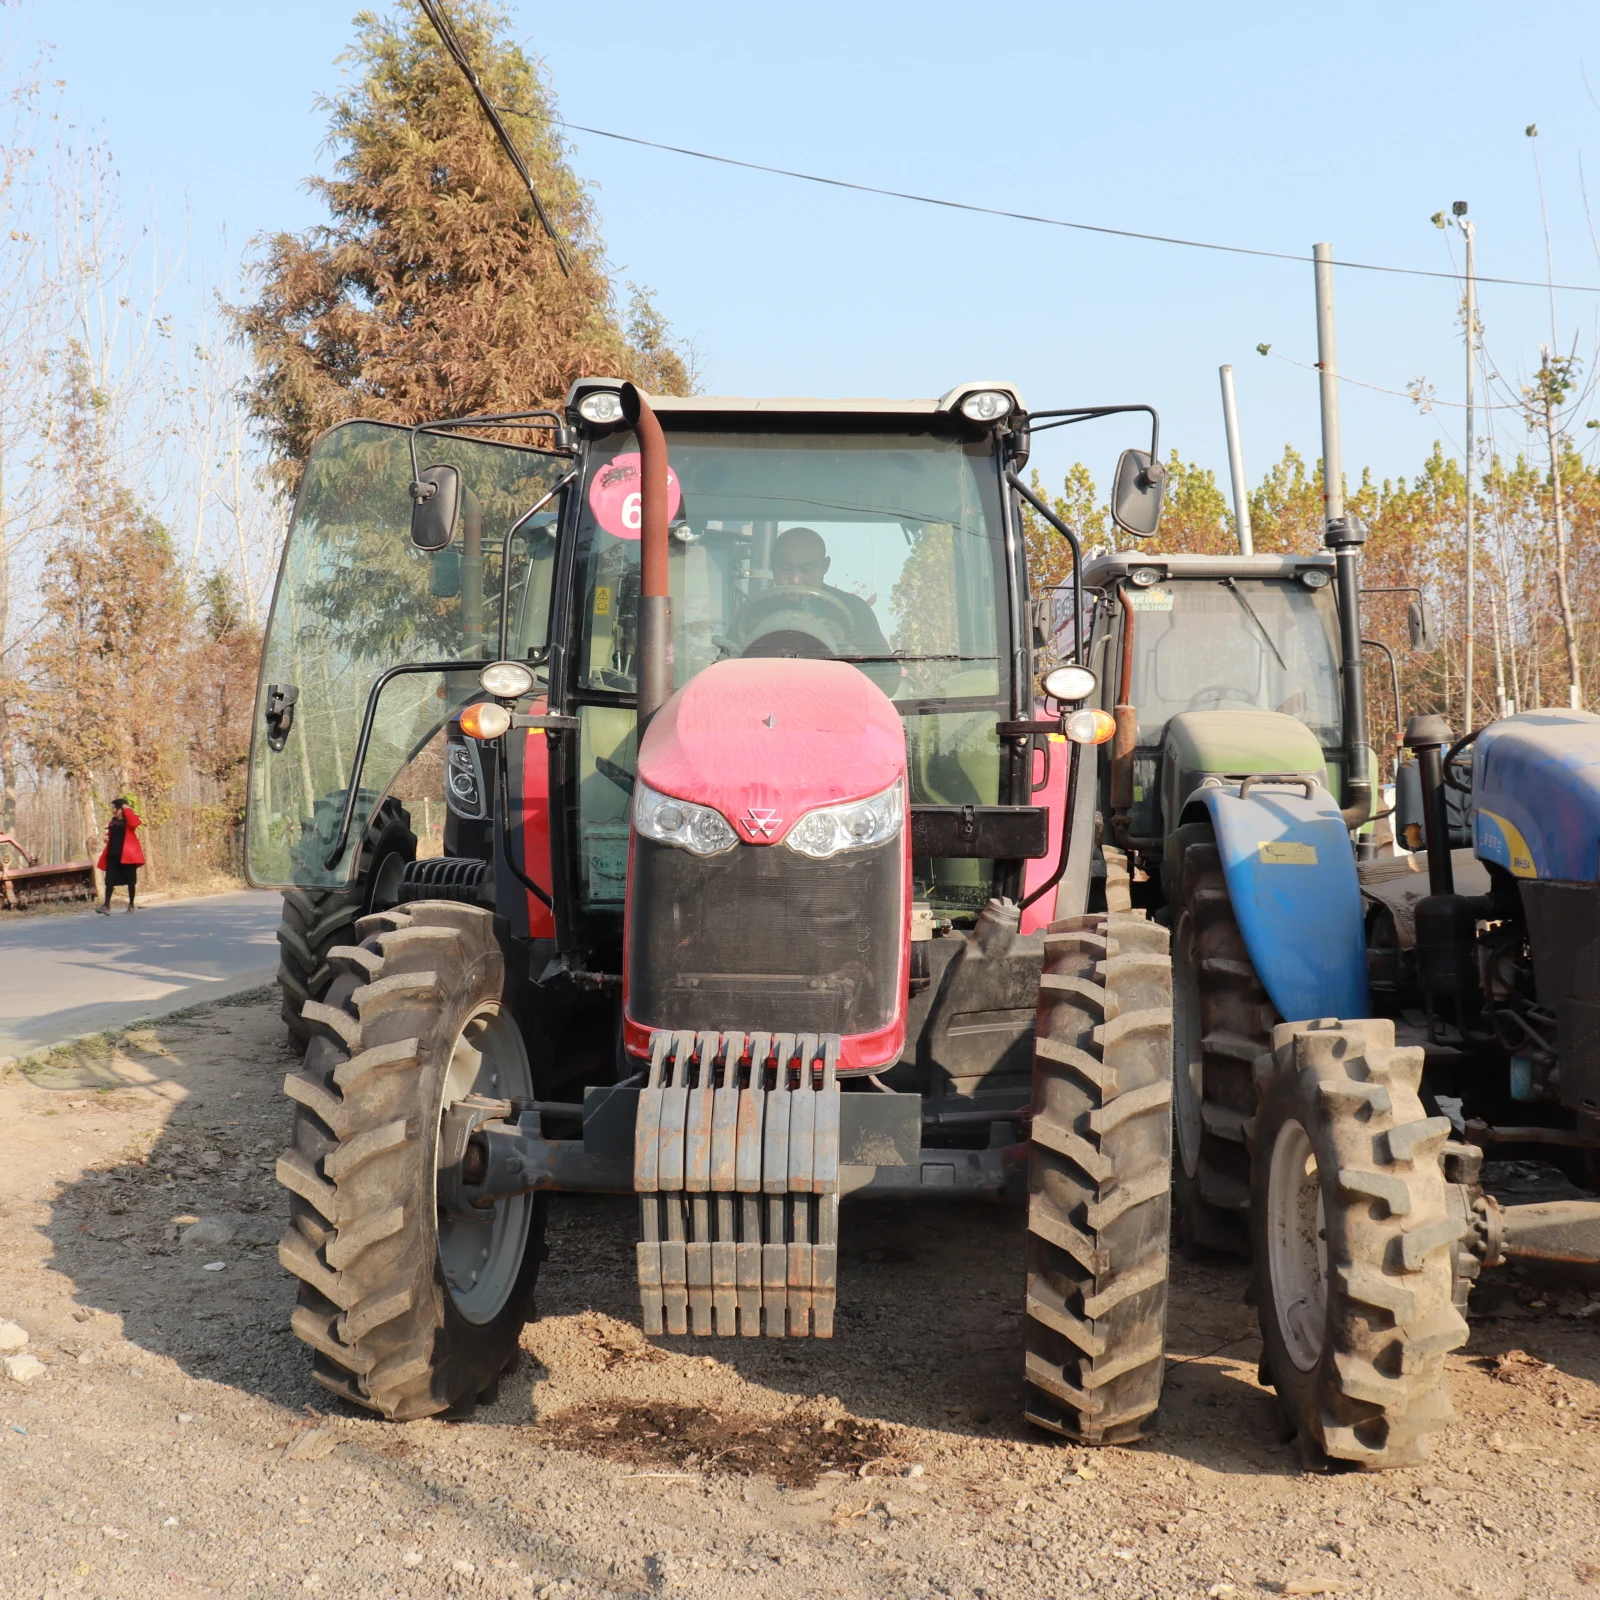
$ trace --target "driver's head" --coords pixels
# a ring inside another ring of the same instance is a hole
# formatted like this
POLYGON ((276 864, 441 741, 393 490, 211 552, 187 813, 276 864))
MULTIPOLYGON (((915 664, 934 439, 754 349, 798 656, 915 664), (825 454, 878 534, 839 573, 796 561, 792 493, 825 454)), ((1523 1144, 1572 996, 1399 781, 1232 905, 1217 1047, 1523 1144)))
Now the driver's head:
POLYGON ((821 588, 831 563, 823 539, 814 529, 807 527, 792 527, 780 534, 773 546, 772 559, 774 580, 777 585, 821 588))

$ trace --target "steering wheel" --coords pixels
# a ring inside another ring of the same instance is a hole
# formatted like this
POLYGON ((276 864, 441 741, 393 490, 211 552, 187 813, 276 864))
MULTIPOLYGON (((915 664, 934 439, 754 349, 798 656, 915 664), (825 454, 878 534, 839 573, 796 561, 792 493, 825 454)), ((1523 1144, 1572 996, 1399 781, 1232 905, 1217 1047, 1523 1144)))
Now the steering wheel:
POLYGON ((785 634, 798 631, 790 629, 763 629, 763 623, 784 613, 801 612, 814 617, 836 635, 839 643, 854 640, 856 628, 855 619, 847 605, 835 595, 821 589, 795 585, 779 585, 767 590, 747 601, 735 620, 738 633, 745 642, 744 654, 752 654, 752 647, 764 633, 780 632, 785 634))
POLYGON ((1201 703, 1208 701, 1214 705, 1226 699, 1235 699, 1254 707, 1257 698, 1249 692, 1234 686, 1219 683, 1206 686, 1192 695, 1187 709, 1201 709, 1201 703))

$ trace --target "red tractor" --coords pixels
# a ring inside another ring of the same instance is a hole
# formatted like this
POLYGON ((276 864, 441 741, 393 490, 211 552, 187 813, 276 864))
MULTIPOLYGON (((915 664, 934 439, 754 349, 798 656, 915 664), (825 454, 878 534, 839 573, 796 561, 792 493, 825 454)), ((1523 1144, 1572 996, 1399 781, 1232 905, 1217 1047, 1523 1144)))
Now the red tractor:
MULTIPOLYGON (((637 1194, 640 1309, 649 1333, 832 1337, 836 1329, 838 1208, 846 1196, 1028 1196, 1027 1416, 1080 1441, 1129 1441, 1147 1431, 1160 1396, 1169 1245, 1171 984, 1166 931, 1139 915, 1095 908, 1095 747, 1114 732, 1073 642, 1058 666, 1039 656, 1083 610, 1076 536, 1019 481, 1033 431, 1145 406, 1030 413, 1007 384, 966 384, 928 401, 657 399, 611 379, 584 379, 556 412, 335 428, 308 459, 274 603, 257 712, 248 826, 251 881, 284 890, 295 938, 328 906, 367 910, 316 958, 322 978, 285 999, 310 1045, 285 1087, 297 1106, 293 1144, 277 1166, 293 1210, 280 1258, 301 1283, 293 1324, 328 1389, 389 1418, 466 1414, 514 1356, 540 1261, 546 1197, 557 1190, 637 1194), (441 762, 448 817, 441 856, 417 860, 393 786, 423 751, 441 762), (1025 500, 1071 544, 1073 581, 1065 606, 1030 587, 1020 521, 1025 500)), ((1162 484, 1154 438, 1119 464, 1113 514, 1132 533, 1155 530, 1162 484)))

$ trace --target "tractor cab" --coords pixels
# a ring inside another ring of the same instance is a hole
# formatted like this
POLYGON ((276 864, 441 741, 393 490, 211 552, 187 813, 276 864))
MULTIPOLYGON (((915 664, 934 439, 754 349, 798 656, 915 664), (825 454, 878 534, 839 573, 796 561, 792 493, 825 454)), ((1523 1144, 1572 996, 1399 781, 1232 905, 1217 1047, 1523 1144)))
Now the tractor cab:
MULTIPOLYGON (((521 772, 524 738, 504 750, 513 792, 529 800, 549 783, 552 861, 529 858, 534 900, 510 873, 510 920, 568 950, 620 948, 637 740, 641 509, 638 442, 621 418, 616 383, 579 383, 565 420, 505 421, 492 439, 448 423, 418 431, 372 422, 348 422, 322 437, 306 465, 269 631, 252 772, 249 863, 255 882, 318 891, 345 885, 358 864, 362 834, 400 770, 449 726, 446 853, 484 854, 495 764, 454 726, 461 710, 486 694, 482 669, 499 661, 526 667, 529 695, 572 728, 549 728, 550 773, 521 772), (413 486, 441 480, 460 510, 448 541, 425 549, 409 538, 413 486)), ((891 700, 904 730, 910 806, 974 808, 981 843, 989 809, 1030 804, 1032 763, 1002 739, 1001 724, 1032 717, 1035 699, 1020 548, 1003 473, 1015 457, 1012 431, 965 417, 957 392, 932 402, 659 400, 670 460, 668 557, 673 687, 728 659, 844 661, 891 700)), ((998 837, 991 857, 918 855, 913 895, 937 916, 969 925, 997 889, 1018 896, 1021 868, 998 837)), ((988 388, 1002 421, 1021 415, 1013 390, 988 388)))
POLYGON ((1203 783, 1234 781, 1263 772, 1310 775, 1341 796, 1346 758, 1339 615, 1332 557, 1161 555, 1135 551, 1094 558, 1084 569, 1092 606, 1088 662, 1099 676, 1101 704, 1117 721, 1117 734, 1102 768, 1098 798, 1105 844, 1152 867, 1165 857, 1165 842, 1180 824, 1187 801, 1203 783))

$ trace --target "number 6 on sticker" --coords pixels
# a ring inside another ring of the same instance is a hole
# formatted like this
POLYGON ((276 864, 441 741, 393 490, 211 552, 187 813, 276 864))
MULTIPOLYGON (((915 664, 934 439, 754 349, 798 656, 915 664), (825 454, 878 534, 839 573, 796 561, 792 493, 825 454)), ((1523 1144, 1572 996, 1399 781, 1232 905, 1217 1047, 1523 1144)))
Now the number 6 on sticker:
MULTIPOLYGON (((589 507, 595 520, 602 529, 617 538, 636 541, 640 538, 642 523, 642 494, 640 476, 640 458, 638 452, 625 452, 599 468, 592 479, 588 494, 589 507)), ((682 501, 680 481, 668 465, 668 522, 677 517, 682 501)))

